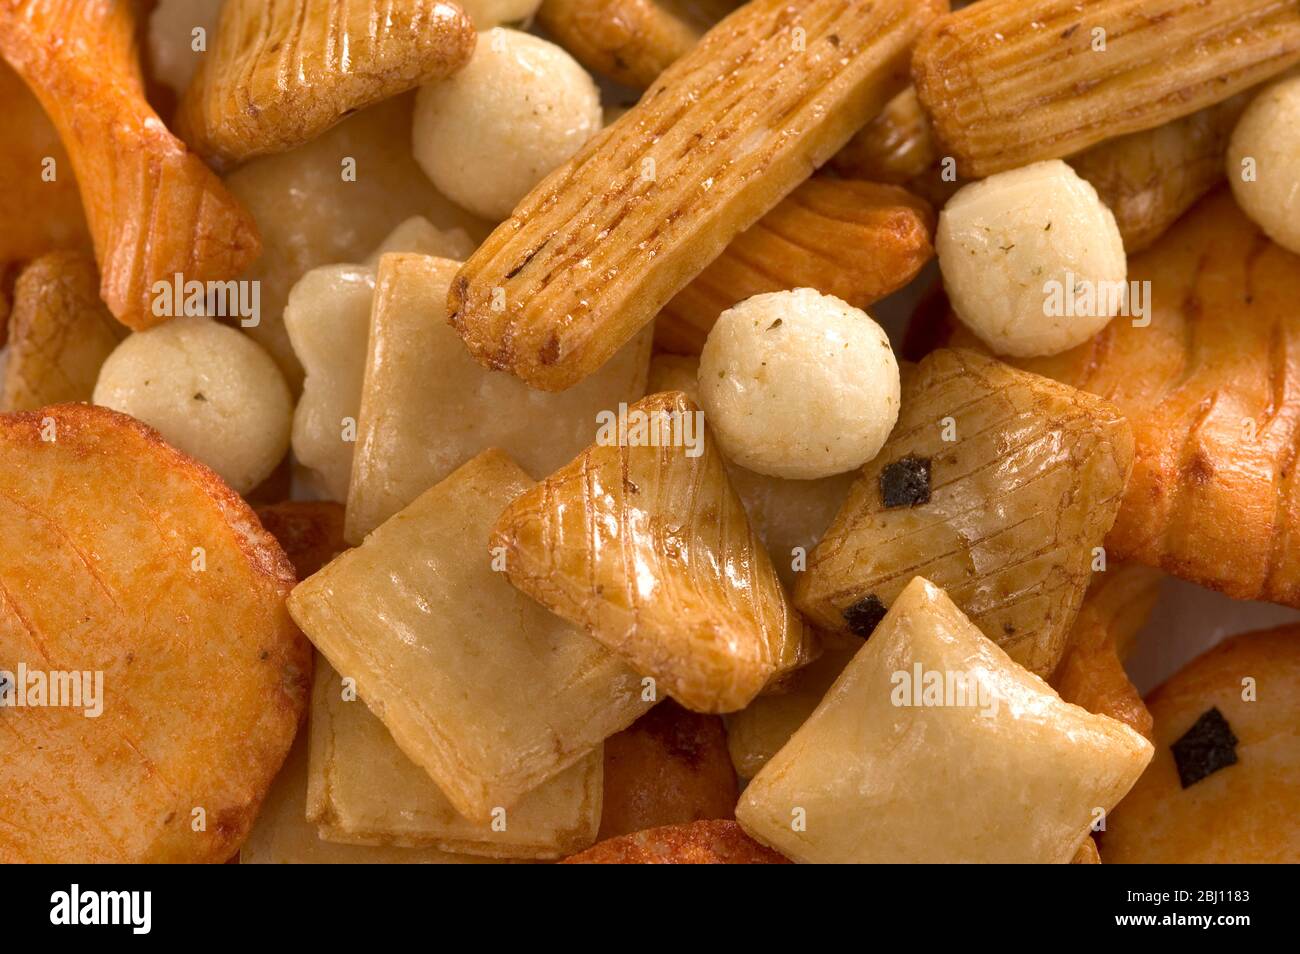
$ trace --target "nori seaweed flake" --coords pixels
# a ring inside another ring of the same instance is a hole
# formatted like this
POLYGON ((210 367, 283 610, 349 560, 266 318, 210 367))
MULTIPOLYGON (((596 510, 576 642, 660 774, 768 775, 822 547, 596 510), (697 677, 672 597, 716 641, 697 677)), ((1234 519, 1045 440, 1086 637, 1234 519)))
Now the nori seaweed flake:
POLYGON ((1187 732, 1170 746, 1176 765, 1182 788, 1186 789, 1219 770, 1237 763, 1238 759, 1235 749, 1238 740, 1227 721, 1217 707, 1212 707, 1200 716, 1187 732))
POLYGON ((856 635, 867 640, 888 611, 881 601, 873 592, 844 610, 842 614, 850 630, 856 635))
POLYGON ((915 506, 930 502, 930 459, 910 455, 886 466, 881 472, 879 480, 883 506, 887 509, 902 506, 915 506))

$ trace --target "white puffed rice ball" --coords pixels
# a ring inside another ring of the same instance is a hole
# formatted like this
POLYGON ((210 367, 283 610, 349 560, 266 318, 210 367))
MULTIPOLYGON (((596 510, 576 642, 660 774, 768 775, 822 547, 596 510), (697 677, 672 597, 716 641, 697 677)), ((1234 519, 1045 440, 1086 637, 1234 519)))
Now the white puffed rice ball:
POLYGON ((1266 87, 1252 102, 1239 121, 1231 138, 1227 158, 1227 174, 1235 199, 1244 212, 1277 243, 1292 252, 1300 254, 1300 75, 1266 87))
POLYGON ((413 146, 416 161, 440 191, 464 208, 483 217, 498 221, 508 217, 520 200, 551 171, 566 161, 603 126, 599 92, 591 77, 569 54, 554 44, 517 31, 497 28, 480 35, 471 63, 449 79, 422 87, 417 96, 414 119, 413 146))
POLYGON ((1052 160, 997 174, 961 188, 946 205, 939 218, 936 247, 947 294, 960 320, 997 354, 1023 357, 1056 354, 1088 340, 1126 307, 1127 263, 1122 239, 1114 217, 1092 186, 1061 160, 1052 160))
POLYGON ((896 422, 900 404, 899 368, 884 330, 864 312, 835 297, 806 288, 754 296, 723 312, 709 335, 699 361, 699 392, 706 419, 726 455, 734 462, 759 473, 784 478, 813 479, 853 470, 876 456, 896 422))
POLYGON ((237 330, 206 317, 177 317, 157 327, 134 333, 123 340, 102 365, 92 402, 130 415, 157 429, 168 443, 213 468, 236 492, 247 493, 269 476, 288 451, 292 409, 289 387, 271 357, 251 339, 237 330))

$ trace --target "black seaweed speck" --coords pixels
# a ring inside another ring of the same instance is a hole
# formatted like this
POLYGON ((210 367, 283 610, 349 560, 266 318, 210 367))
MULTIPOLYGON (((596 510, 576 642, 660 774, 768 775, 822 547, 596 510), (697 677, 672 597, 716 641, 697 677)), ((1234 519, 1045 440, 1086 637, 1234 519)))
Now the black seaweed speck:
POLYGON ((879 480, 883 506, 887 509, 902 506, 915 506, 930 502, 930 460, 910 455, 888 465, 882 470, 879 480))
POLYGON ((843 611, 843 616, 851 632, 864 639, 870 638, 876 627, 886 614, 886 608, 880 599, 874 594, 869 594, 843 611))
POLYGON ((1181 785, 1185 789, 1222 769, 1237 763, 1238 759, 1235 749, 1238 740, 1227 721, 1217 707, 1212 707, 1200 716, 1187 732, 1170 746, 1176 765, 1181 785))

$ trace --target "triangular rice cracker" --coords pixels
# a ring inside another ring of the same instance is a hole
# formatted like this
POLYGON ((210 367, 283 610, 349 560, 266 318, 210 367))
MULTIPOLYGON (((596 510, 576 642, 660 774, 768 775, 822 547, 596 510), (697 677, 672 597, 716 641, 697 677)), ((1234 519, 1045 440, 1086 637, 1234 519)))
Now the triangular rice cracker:
POLYGON ((905 387, 899 421, 884 448, 864 469, 839 514, 810 558, 808 569, 796 585, 796 604, 817 626, 869 636, 872 623, 916 575, 940 585, 979 628, 1026 668, 1045 676, 1055 668, 1094 567, 1105 555, 1097 549, 1114 521, 1133 459, 1133 438, 1127 421, 1106 401, 973 352, 941 349, 926 357, 905 387), (928 501, 884 506, 881 474, 908 457, 929 464, 928 501))
MULTIPOLYGON (((561 616, 583 626, 657 682, 657 687, 693 710, 715 712, 740 710, 775 677, 806 662, 811 654, 808 634, 786 597, 768 555, 751 530, 742 503, 728 482, 723 458, 702 426, 702 415, 685 394, 674 391, 650 395, 628 409, 628 421, 664 412, 695 427, 696 446, 628 446, 626 441, 598 442, 508 507, 494 528, 492 547, 505 547, 508 576, 515 586, 561 616)), ((626 429, 636 445, 634 427, 626 429)))

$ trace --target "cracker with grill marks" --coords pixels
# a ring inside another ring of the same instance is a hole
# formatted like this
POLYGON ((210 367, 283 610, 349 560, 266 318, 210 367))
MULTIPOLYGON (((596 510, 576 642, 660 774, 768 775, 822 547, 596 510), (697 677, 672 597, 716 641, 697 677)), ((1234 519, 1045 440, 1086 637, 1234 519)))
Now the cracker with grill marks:
MULTIPOLYGON (((1113 401, 1132 423, 1136 445, 1134 470, 1106 547, 1111 558, 1142 563, 1243 600, 1266 600, 1300 608, 1300 480, 1295 463, 1300 446, 1300 282, 1300 257, 1275 244, 1238 208, 1226 186, 1203 200, 1144 253, 1130 259, 1129 280, 1149 288, 1143 317, 1117 318, 1087 342, 1060 354, 1011 363, 1113 401)), ((952 347, 982 347, 948 315, 945 301, 937 298, 915 315, 907 336, 915 349, 945 342, 952 347)))
POLYGON ((1107 401, 970 351, 940 350, 925 358, 905 385, 898 424, 878 456, 864 467, 838 516, 809 558, 808 568, 796 584, 795 603, 818 627, 868 637, 882 614, 915 576, 923 576, 941 586, 981 630, 1023 666, 1044 677, 1055 669, 1087 586, 1097 548, 1114 521, 1133 461, 1133 437, 1128 422, 1107 401))

